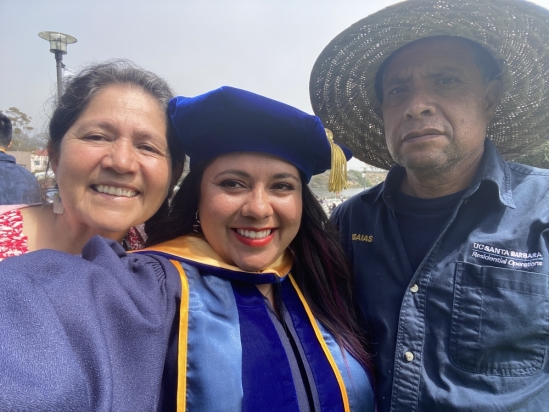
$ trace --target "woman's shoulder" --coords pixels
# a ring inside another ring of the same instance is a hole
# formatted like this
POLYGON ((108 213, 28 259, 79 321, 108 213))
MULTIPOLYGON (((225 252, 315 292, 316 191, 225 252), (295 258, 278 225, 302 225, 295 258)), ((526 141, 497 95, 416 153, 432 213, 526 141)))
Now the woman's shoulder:
POLYGON ((179 274, 176 268, 167 260, 159 256, 152 256, 133 254, 128 254, 119 244, 114 241, 95 236, 84 246, 81 256, 53 250, 43 249, 5 260, 0 263, 0 274, 2 282, 12 281, 6 278, 26 284, 53 291, 58 289, 64 293, 88 294, 92 295, 99 293, 98 286, 102 289, 108 288, 110 294, 129 295, 137 294, 156 299, 157 295, 179 295, 180 283, 179 274))
POLYGON ((6 213, 18 210, 26 207, 30 205, 22 204, 18 204, 16 205, 0 205, 0 215, 2 215, 6 213))
POLYGON ((159 279, 169 276, 178 275, 178 271, 170 261, 162 256, 146 254, 128 252, 120 245, 112 240, 106 239, 99 236, 95 236, 82 248, 82 256, 83 260, 97 266, 101 267, 110 272, 121 270, 127 271, 133 275, 144 276, 153 276, 159 279))

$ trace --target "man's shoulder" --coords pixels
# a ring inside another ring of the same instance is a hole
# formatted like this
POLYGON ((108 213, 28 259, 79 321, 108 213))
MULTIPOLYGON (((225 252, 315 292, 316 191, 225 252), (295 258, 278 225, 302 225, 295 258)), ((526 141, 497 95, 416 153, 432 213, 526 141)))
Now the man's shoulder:
POLYGON ((9 163, 5 162, 0 164, 0 169, 2 169, 2 173, 10 174, 10 178, 22 180, 35 182, 36 180, 35 176, 28 170, 23 166, 19 165, 15 163, 9 163))
POLYGON ((0 162, 7 163, 15 163, 16 161, 15 157, 6 153, 2 151, 0 151, 0 162))
POLYGON ((507 163, 512 173, 525 176, 533 176, 531 177, 539 176, 543 179, 544 177, 549 180, 549 169, 545 169, 532 166, 514 162, 508 161, 507 163))
POLYGON ((514 195, 519 191, 524 192, 534 193, 539 197, 546 197, 547 192, 549 192, 549 169, 544 169, 518 163, 511 162, 507 162, 510 171, 511 185, 514 195))
POLYGON ((20 168, 20 173, 27 179, 31 182, 37 182, 37 180, 34 174, 32 173, 24 167, 23 166, 19 166, 20 168))
POLYGON ((527 211, 538 211, 549 207, 549 169, 544 169, 501 159, 497 168, 488 168, 483 176, 482 181, 492 181, 498 186, 499 192, 499 200, 505 205, 511 208, 521 211, 520 213, 530 213, 527 211))
POLYGON ((41 188, 37 180, 33 174, 22 166, 11 163, 4 162, 0 164, 0 204, 28 204, 41 203, 43 200, 41 188))

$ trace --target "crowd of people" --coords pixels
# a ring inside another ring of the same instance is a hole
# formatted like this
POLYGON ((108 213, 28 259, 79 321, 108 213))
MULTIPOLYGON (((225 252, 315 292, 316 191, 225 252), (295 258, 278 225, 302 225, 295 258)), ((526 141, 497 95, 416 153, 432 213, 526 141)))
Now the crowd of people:
POLYGON ((5 152, 12 136, 8 118, 0 119, 0 171, 0 270, 0 411, 382 411, 541 411, 549 401, 549 270, 549 171, 509 161, 547 141, 547 101, 549 97, 549 11, 523 0, 407 0, 365 17, 335 37, 319 56, 311 72, 310 95, 315 116, 249 91, 226 86, 194 97, 176 96, 163 79, 128 61, 93 64, 69 79, 50 121, 48 151, 60 194, 51 205, 30 194, 33 186, 5 152), (337 205, 318 201, 307 185, 312 176, 330 169, 329 190, 339 193, 345 186, 346 162, 351 156, 389 171, 385 181, 337 205), (186 154, 190 171, 174 193, 186 154))
POLYGON ((335 197, 327 198, 319 197, 319 202, 323 210, 327 216, 330 216, 332 212, 336 209, 336 207, 348 199, 348 198, 341 196, 337 196, 339 197, 335 197))

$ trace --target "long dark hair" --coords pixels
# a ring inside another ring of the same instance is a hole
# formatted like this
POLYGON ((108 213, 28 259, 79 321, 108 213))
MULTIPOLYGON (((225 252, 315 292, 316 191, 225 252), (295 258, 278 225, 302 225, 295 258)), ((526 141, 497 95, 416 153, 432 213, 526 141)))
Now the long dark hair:
MULTIPOLYGON (((350 265, 343 250, 339 244, 337 231, 328 219, 319 203, 307 185, 303 185, 302 193, 303 211, 299 231, 289 246, 294 255, 294 264, 292 273, 315 317, 332 333, 340 347, 345 348, 368 370, 372 370, 371 360, 365 348, 365 342, 357 322, 352 295, 353 276, 350 265)), ((196 222, 196 213, 200 196, 200 185, 204 171, 211 162, 195 165, 185 178, 180 188, 173 198, 169 212, 157 220, 153 226, 146 223, 145 229, 148 235, 147 246, 151 246, 180 236, 193 234, 193 226, 196 222)))
POLYGON ((372 365, 370 357, 366 349, 365 340, 357 321, 353 297, 353 272, 349 262, 338 240, 338 233, 335 227, 329 220, 318 201, 307 185, 303 185, 302 195, 303 205, 303 210, 300 228, 296 236, 289 246, 294 253, 294 264, 292 273, 312 311, 315 316, 334 336, 339 346, 348 350, 363 366, 372 372, 372 365))

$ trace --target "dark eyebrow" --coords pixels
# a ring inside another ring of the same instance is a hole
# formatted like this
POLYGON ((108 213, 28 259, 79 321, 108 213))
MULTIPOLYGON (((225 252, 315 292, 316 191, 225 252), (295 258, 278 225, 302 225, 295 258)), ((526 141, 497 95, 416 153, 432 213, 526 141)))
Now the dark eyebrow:
POLYGON ((106 121, 98 120, 89 120, 91 121, 84 122, 79 124, 77 130, 84 129, 82 128, 97 127, 102 128, 110 131, 114 131, 114 129, 113 125, 106 121))
MULTIPOLYGON (((248 173, 242 170, 238 169, 228 169, 220 172, 213 177, 216 178, 225 175, 234 175, 247 178, 251 177, 252 176, 248 173)), ((277 179, 287 179, 289 178, 294 180, 299 183, 300 182, 300 178, 291 173, 277 173, 272 176, 272 178, 277 179)))
POLYGON ((225 175, 236 175, 242 177, 250 177, 250 176, 247 172, 237 169, 228 169, 220 172, 215 175, 214 178, 225 175))
POLYGON ((285 179, 289 178, 298 181, 296 182, 300 182, 300 178, 291 173, 279 173, 272 176, 276 179, 285 179))
MULTIPOLYGON (((97 127, 108 131, 112 133, 116 133, 117 129, 113 124, 107 121, 99 120, 91 120, 80 124, 76 130, 79 130, 85 128, 93 127, 97 127)), ((152 134, 147 131, 140 129, 135 129, 134 131, 135 135, 141 138, 151 139, 158 138, 165 140, 163 136, 159 134, 153 133, 152 134)))
POLYGON ((429 73, 429 77, 435 77, 448 74, 454 74, 461 75, 463 71, 464 70, 456 69, 455 67, 445 66, 446 67, 441 67, 436 70, 437 71, 430 74, 429 73))
MULTIPOLYGON (((427 75, 428 78, 435 78, 442 75, 451 74, 462 75, 462 70, 449 66, 445 66, 436 69, 427 75)), ((409 76, 405 77, 397 76, 384 76, 383 83, 394 85, 402 84, 407 82, 410 78, 409 76)))

